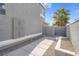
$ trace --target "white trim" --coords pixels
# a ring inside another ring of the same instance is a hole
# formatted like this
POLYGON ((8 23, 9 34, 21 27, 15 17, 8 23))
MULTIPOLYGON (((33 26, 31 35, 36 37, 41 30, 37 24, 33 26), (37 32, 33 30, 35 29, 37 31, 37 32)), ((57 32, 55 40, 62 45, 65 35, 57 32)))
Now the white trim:
POLYGON ((55 48, 57 50, 60 48, 61 44, 61 37, 59 37, 58 41, 55 48))
POLYGON ((45 19, 45 17, 41 12, 40 16, 45 19))
POLYGON ((57 49, 60 51, 71 55, 75 55, 75 53, 67 50, 65 49, 59 48, 61 49, 57 49))

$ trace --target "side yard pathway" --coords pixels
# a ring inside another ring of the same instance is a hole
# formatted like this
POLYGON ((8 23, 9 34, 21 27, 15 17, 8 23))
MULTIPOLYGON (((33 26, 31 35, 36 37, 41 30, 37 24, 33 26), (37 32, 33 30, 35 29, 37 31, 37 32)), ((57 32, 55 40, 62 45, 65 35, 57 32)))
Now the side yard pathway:
POLYGON ((42 56, 43 55, 43 56, 46 56, 46 55, 51 56, 51 55, 56 55, 54 54, 54 46, 55 46, 55 41, 54 40, 56 39, 52 37, 42 37, 42 38, 36 40, 37 40, 30 43, 29 44, 23 43, 21 45, 18 46, 19 45, 15 46, 13 48, 8 48, 8 49, 4 50, 4 54, 3 54, 4 56, 42 56), (14 49, 15 48, 15 49, 14 49))

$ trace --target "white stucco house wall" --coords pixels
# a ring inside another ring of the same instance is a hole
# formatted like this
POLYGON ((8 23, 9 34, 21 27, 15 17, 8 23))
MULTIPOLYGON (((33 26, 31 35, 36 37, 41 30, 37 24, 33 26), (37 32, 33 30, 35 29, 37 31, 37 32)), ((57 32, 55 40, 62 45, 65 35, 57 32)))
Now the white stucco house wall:
POLYGON ((4 3, 6 4, 2 4, 0 7, 2 7, 0 9, 4 9, 6 11, 2 14, 1 12, 0 15, 0 41, 4 41, 5 40, 17 38, 26 36, 31 34, 40 33, 42 32, 42 26, 46 24, 46 25, 48 24, 44 23, 45 17, 44 19, 45 15, 44 17, 44 11, 45 9, 43 4, 37 3, 4 3))

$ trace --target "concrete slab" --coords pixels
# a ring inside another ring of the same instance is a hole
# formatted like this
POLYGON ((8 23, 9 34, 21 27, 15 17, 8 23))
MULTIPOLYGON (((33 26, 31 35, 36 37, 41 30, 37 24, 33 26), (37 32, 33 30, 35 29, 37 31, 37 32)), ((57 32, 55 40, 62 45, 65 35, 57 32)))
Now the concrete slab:
POLYGON ((27 45, 21 48, 23 48, 23 49, 29 53, 37 46, 35 45, 27 45))
POLYGON ((39 39, 35 41, 30 44, 35 45, 36 45, 40 43, 40 42, 44 40, 45 39, 39 39))
POLYGON ((44 40, 45 37, 38 39, 28 44, 22 43, 24 44, 19 45, 19 48, 18 45, 13 47, 14 48, 9 48, 9 49, 4 51, 4 56, 29 56, 27 55, 32 56, 42 56, 53 42, 53 40, 45 39, 44 40), (11 51, 10 52, 10 50, 11 50, 11 51))
POLYGON ((43 40, 40 39, 38 40, 37 40, 29 44, 22 47, 24 50, 30 53, 31 53, 34 48, 43 40))
POLYGON ((18 49, 8 53, 9 54, 5 54, 5 56, 28 56, 26 55, 30 54, 23 49, 22 48, 18 49))
POLYGON ((43 44, 40 43, 37 47, 44 49, 48 49, 49 47, 49 45, 43 44))

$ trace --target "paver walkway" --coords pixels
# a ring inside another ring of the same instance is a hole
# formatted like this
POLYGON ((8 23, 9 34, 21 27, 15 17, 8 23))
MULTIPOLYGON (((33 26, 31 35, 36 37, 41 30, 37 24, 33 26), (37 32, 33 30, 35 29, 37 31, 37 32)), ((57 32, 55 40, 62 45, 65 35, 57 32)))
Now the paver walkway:
POLYGON ((39 43, 33 50, 30 54, 30 56, 42 56, 47 50, 54 41, 53 40, 45 39, 39 43))
MULTIPOLYGON (((48 55, 49 56, 49 55, 53 55, 53 53, 51 53, 51 51, 53 51, 52 49, 49 49, 52 43, 52 45, 55 45, 53 44, 55 39, 56 39, 52 37, 42 37, 42 38, 36 40, 37 40, 30 43, 28 44, 25 42, 19 45, 15 46, 11 48, 8 48, 9 49, 3 50, 4 53, 3 53, 4 56, 28 56, 28 55, 32 55, 33 56, 33 55, 37 55, 37 56, 40 55, 40 56, 44 54, 44 55, 48 55), (37 52, 33 52, 37 50, 38 45, 40 47, 37 52), (32 54, 32 53, 36 53, 36 54, 32 54), (46 44, 49 44, 49 45, 46 45, 46 44), (50 52, 48 53, 48 52, 50 52), (49 43, 50 42, 50 43, 49 43), (43 49, 43 50, 42 50, 43 49), (47 49, 47 50, 46 50, 47 49), (40 52, 41 51, 41 52, 40 52), (43 52, 42 51, 43 51, 43 52), (39 53, 40 52, 40 53, 39 53), (42 53, 41 52, 42 52, 42 53), (41 54, 40 54, 41 53, 41 54)), ((53 46, 52 46, 53 47, 53 46)))

